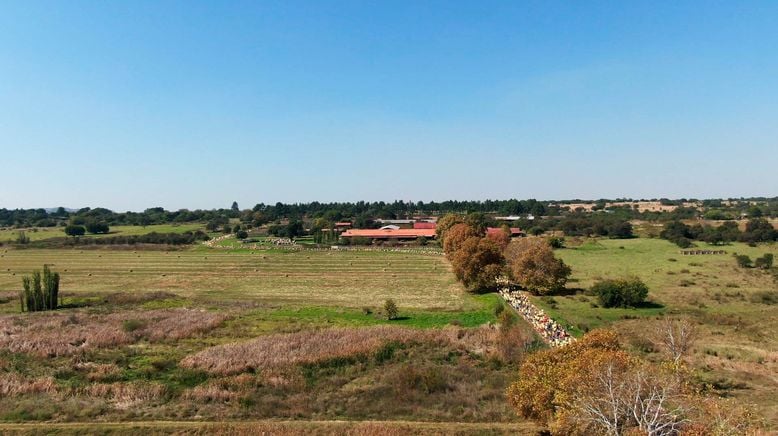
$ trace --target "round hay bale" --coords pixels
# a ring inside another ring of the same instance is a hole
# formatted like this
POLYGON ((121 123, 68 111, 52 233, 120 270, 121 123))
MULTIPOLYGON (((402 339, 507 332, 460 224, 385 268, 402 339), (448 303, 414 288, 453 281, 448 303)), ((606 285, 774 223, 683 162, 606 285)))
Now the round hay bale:
POLYGON ((93 275, 90 273, 87 275, 90 277, 93 275))

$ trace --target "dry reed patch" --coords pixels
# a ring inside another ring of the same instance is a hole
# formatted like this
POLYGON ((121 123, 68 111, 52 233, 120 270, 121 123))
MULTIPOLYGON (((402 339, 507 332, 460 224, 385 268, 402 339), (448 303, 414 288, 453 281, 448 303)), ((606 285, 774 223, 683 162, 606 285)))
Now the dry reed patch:
POLYGON ((166 309, 147 311, 129 311, 106 315, 92 314, 78 314, 48 313, 0 317, 0 346, 12 352, 22 352, 44 357, 51 357, 69 355, 91 348, 100 348, 124 345, 143 339, 158 341, 169 339, 175 340, 211 330, 219 325, 227 318, 223 315, 199 310, 181 309, 166 309), (139 321, 139 328, 129 331, 125 326, 125 321, 139 321))
POLYGON ((134 383, 94 383, 76 392, 76 394, 92 397, 101 398, 113 403, 115 408, 120 409, 127 409, 142 403, 156 401, 164 397, 167 391, 165 385, 155 383, 132 382, 134 383))
POLYGON ((33 393, 45 393, 56 392, 56 385, 53 377, 45 377, 36 379, 25 377, 16 373, 4 373, 0 375, 0 397, 7 397, 33 393))
MULTIPOLYGON (((390 326, 376 326, 360 328, 338 328, 304 331, 292 333, 267 335, 249 341, 215 346, 186 357, 181 361, 181 365, 188 368, 204 370, 211 373, 226 375, 247 372, 261 372, 265 374, 275 374, 275 370, 298 364, 309 364, 333 359, 372 354, 389 342, 444 342, 477 354, 498 355, 500 334, 498 329, 488 326, 472 329, 449 327, 439 330, 421 330, 390 326)), ((284 378, 272 375, 267 378, 282 385, 290 381, 284 378)))
POLYGON ((110 363, 108 364, 100 364, 92 362, 76 363, 73 368, 78 371, 86 372, 86 379, 92 382, 99 381, 104 381, 117 378, 121 373, 121 369, 115 364, 110 363))
POLYGON ((209 348, 183 359, 180 365, 190 368, 203 370, 216 374, 235 374, 243 372, 251 372, 267 368, 279 368, 291 365, 313 363, 331 359, 348 357, 368 354, 376 351, 389 341, 406 342, 436 338, 436 333, 389 326, 378 326, 363 328, 338 328, 283 334, 273 334, 245 342, 222 345, 209 348))
POLYGON ((239 398, 248 394, 258 386, 258 381, 255 376, 247 374, 240 374, 240 375, 213 380, 211 380, 206 383, 187 390, 183 394, 184 399, 205 403, 216 402, 231 402, 235 401, 239 398))

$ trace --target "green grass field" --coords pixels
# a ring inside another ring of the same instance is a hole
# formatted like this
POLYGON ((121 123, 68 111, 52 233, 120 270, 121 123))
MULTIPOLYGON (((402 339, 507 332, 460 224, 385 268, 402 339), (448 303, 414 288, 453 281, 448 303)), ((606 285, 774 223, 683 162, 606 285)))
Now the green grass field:
MULTIPOLYGON (((111 226, 108 234, 101 234, 95 235, 87 234, 83 237, 91 238, 96 237, 141 235, 154 232, 161 233, 181 233, 204 229, 204 224, 196 224, 187 223, 185 224, 164 224, 144 226, 131 226, 127 225, 117 226, 111 226)), ((15 241, 18 235, 18 232, 23 231, 29 237, 31 241, 36 241, 54 238, 59 238, 66 237, 63 227, 40 227, 36 228, 11 229, 9 228, 0 229, 0 242, 15 241)))

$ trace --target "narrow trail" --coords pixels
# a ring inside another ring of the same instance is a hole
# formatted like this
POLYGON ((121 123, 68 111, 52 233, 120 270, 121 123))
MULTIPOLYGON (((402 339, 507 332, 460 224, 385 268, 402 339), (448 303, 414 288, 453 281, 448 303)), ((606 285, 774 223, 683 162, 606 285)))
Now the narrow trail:
POLYGON ((532 304, 526 292, 510 290, 507 286, 500 289, 499 293, 507 303, 517 311, 550 346, 555 347, 566 345, 576 340, 561 325, 549 317, 543 310, 532 304))

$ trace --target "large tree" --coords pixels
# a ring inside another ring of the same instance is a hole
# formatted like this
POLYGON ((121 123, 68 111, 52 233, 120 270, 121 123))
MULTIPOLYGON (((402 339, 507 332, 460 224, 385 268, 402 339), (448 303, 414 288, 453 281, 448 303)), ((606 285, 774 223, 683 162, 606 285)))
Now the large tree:
POLYGON ((480 292, 494 288, 497 278, 502 274, 504 260, 499 246, 489 239, 473 236, 466 239, 453 254, 451 260, 455 275, 465 286, 469 290, 473 292, 480 292))
POLYGON ((463 223, 459 223, 454 225, 446 232, 446 236, 443 242, 443 248, 444 252, 449 259, 452 259, 455 254, 466 240, 472 237, 479 237, 478 232, 472 227, 463 223))
POLYGON ((67 235, 75 237, 84 235, 85 233, 85 229, 83 226, 79 225, 67 225, 64 230, 67 235))
POLYGON ((445 236, 449 229, 455 225, 463 222, 463 216, 458 214, 449 213, 443 216, 437 221, 436 228, 436 234, 438 239, 441 243, 445 243, 445 236))
POLYGON ((514 280, 520 285, 534 294, 546 294, 562 289, 571 273, 571 269, 560 259, 555 258, 552 248, 545 239, 536 237, 527 237, 511 242, 505 250, 505 256, 510 266, 510 271, 514 280))

